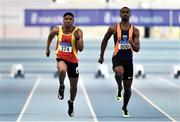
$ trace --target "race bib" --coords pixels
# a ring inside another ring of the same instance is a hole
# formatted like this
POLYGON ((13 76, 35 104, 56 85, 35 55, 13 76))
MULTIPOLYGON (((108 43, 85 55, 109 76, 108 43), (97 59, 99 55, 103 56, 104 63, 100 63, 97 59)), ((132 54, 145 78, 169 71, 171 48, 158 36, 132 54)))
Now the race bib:
POLYGON ((119 45, 119 49, 122 50, 126 50, 130 49, 130 44, 129 43, 124 41, 120 41, 119 45))
POLYGON ((60 44, 60 48, 61 46, 60 51, 65 52, 72 52, 72 44, 62 43, 60 44))
POLYGON ((126 35, 122 35, 122 39, 119 43, 119 49, 122 50, 126 50, 130 49, 130 44, 128 42, 128 35, 124 34, 126 35))

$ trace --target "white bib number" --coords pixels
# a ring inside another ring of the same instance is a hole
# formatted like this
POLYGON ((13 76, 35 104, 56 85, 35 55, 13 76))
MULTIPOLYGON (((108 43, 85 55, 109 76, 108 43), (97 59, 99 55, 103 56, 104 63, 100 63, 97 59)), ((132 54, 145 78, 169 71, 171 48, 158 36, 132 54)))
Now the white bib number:
POLYGON ((130 44, 128 43, 119 43, 119 49, 122 50, 126 50, 130 49, 130 44))
POLYGON ((61 47, 60 51, 61 50, 63 52, 72 52, 72 45, 70 44, 61 44, 60 48, 61 47))

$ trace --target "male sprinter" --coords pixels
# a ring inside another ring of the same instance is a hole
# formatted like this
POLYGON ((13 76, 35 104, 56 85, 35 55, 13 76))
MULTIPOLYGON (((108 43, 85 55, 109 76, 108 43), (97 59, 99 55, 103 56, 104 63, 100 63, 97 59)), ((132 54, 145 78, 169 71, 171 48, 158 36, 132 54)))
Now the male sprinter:
POLYGON ((129 8, 128 7, 124 7, 120 9, 120 12, 121 22, 115 24, 109 27, 102 41, 101 46, 100 58, 99 58, 98 62, 102 64, 104 60, 104 54, 108 41, 113 34, 114 40, 114 52, 112 57, 113 69, 114 73, 115 71, 115 77, 118 87, 116 97, 116 98, 119 102, 121 99, 121 92, 124 87, 124 96, 123 94, 124 99, 122 108, 123 116, 125 117, 129 117, 127 107, 131 94, 131 86, 133 79, 133 58, 132 51, 138 52, 140 48, 139 35, 140 37, 139 30, 131 24, 129 23, 129 19, 131 15, 131 12, 129 8), (122 80, 123 82, 123 88, 122 85, 122 80))
POLYGON ((59 72, 59 82, 60 84, 58 93, 58 97, 61 101, 64 97, 64 91, 65 89, 64 80, 66 76, 66 72, 67 72, 69 80, 70 80, 70 98, 68 101, 68 112, 69 116, 73 117, 74 115, 74 111, 73 104, 76 96, 77 90, 77 86, 79 74, 78 69, 78 59, 77 54, 78 50, 81 51, 82 51, 84 47, 83 42, 83 31, 73 24, 74 22, 74 15, 70 12, 68 12, 64 14, 63 19, 63 24, 62 26, 53 28, 50 33, 48 37, 46 51, 46 56, 49 57, 50 53, 50 45, 54 36, 57 35, 58 39, 57 38, 56 49, 56 54, 57 68, 59 72))

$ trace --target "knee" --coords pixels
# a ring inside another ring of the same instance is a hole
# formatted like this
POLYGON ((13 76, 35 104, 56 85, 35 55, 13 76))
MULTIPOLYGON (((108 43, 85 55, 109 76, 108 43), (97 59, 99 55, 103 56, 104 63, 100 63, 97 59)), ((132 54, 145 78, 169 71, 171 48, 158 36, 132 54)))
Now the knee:
POLYGON ((121 77, 122 76, 123 76, 124 71, 122 67, 118 67, 114 69, 114 71, 116 74, 116 75, 121 77))
POLYGON ((58 70, 60 74, 65 74, 67 70, 67 67, 65 63, 63 62, 58 62, 57 67, 58 70))
POLYGON ((65 69, 58 67, 59 73, 61 74, 65 74, 66 73, 66 69, 65 69))

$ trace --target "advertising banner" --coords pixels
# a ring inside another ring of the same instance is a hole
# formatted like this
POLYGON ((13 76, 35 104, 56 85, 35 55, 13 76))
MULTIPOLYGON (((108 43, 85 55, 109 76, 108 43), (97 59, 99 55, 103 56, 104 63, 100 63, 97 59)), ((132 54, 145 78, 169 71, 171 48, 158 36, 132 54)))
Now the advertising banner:
MULTIPOLYGON (((116 23, 120 21, 119 10, 120 9, 72 9, 64 10, 66 9, 60 10, 38 10, 29 9, 25 10, 25 26, 54 26, 61 25, 63 22, 63 14, 66 12, 72 12, 75 16, 75 24, 78 25, 86 26, 105 25, 110 25, 116 23)), ((137 9, 133 9, 131 15, 130 22, 135 25, 144 26, 180 26, 180 10, 149 10, 137 9), (172 17, 171 15, 172 12, 172 17)))

